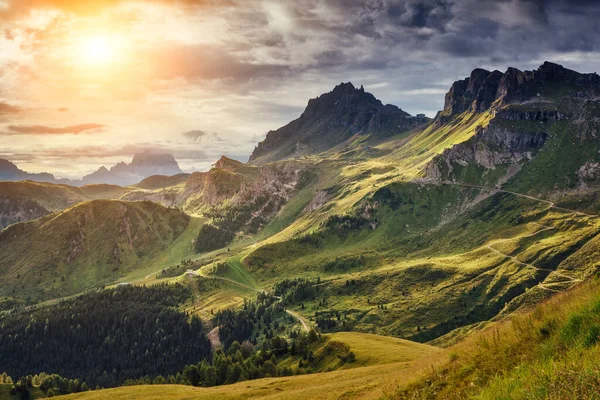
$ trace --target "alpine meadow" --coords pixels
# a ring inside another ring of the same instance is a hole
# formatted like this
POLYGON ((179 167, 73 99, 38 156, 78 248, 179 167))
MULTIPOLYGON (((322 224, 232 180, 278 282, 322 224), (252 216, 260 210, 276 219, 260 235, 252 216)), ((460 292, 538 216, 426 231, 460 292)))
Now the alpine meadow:
POLYGON ((600 3, 587 0, 151 0, 0 0, 0 400, 59 398, 67 400, 344 399, 597 399, 600 392, 600 74, 600 3))

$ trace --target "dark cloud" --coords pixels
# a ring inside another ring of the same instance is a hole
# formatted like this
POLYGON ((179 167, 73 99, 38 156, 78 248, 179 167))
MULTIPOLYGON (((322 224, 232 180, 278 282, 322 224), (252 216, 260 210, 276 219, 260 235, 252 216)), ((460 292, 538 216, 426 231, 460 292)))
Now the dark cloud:
POLYGON ((188 139, 192 141, 197 141, 201 138, 206 136, 208 133, 204 131, 200 130, 191 130, 193 131, 184 132, 182 135, 188 139))
POLYGON ((97 133, 101 131, 104 127, 104 125, 96 124, 84 124, 62 127, 52 127, 40 125, 26 126, 20 126, 12 125, 8 126, 8 132, 4 134, 13 135, 21 134, 24 135, 55 135, 68 134, 97 133))
POLYGON ((23 111, 23 108, 19 106, 12 105, 6 102, 0 101, 0 115, 5 115, 18 113, 23 111))

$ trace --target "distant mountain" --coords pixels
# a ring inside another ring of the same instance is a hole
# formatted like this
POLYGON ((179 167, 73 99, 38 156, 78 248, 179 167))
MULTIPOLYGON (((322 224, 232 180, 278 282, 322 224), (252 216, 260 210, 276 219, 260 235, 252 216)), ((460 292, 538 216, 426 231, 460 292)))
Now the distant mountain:
POLYGON ((155 153, 145 152, 135 154, 130 165, 124 162, 120 162, 109 169, 103 166, 96 171, 86 176, 79 180, 59 179, 48 173, 29 173, 20 169, 13 163, 5 159, 0 159, 0 181, 14 181, 29 180, 37 182, 64 184, 78 186, 94 184, 110 184, 124 186, 128 186, 139 182, 153 175, 160 175, 171 176, 178 175, 183 173, 173 155, 164 153, 155 153))
POLYGON ((69 180, 61 179, 56 179, 52 174, 46 173, 29 173, 24 171, 20 169, 13 163, 5 159, 0 159, 0 181, 9 181, 30 180, 39 182, 56 183, 67 183, 69 180))
POLYGON ((125 186, 134 184, 154 175, 162 175, 171 176, 183 173, 173 155, 164 153, 160 154, 156 153, 144 152, 135 154, 131 163, 129 164, 121 162, 110 168, 110 170, 103 166, 93 173, 83 177, 82 184, 103 183, 107 183, 125 186))
POLYGON ((309 101, 305 110, 299 118, 276 130, 268 133, 264 141, 260 142, 253 152, 250 158, 250 163, 258 165, 274 161, 306 155, 316 154, 330 149, 344 142, 355 135, 368 135, 375 138, 390 136, 413 128, 428 121, 424 116, 414 117, 394 105, 385 105, 362 87, 356 89, 351 82, 338 85, 330 92, 309 101))

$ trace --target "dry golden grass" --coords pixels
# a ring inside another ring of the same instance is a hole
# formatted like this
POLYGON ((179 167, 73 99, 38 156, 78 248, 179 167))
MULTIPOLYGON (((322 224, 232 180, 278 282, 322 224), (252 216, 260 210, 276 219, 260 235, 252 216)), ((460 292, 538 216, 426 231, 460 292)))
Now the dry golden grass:
POLYGON ((101 400, 152 400, 165 399, 169 400, 182 399, 190 400, 233 399, 337 399, 376 399, 393 390, 398 383, 405 382, 421 373, 433 363, 445 360, 445 351, 434 347, 399 339, 368 334, 352 333, 338 333, 331 336, 331 340, 347 343, 356 356, 356 362, 346 368, 337 371, 287 377, 269 378, 210 388, 199 388, 177 385, 158 385, 125 387, 82 393, 59 397, 61 399, 101 400))

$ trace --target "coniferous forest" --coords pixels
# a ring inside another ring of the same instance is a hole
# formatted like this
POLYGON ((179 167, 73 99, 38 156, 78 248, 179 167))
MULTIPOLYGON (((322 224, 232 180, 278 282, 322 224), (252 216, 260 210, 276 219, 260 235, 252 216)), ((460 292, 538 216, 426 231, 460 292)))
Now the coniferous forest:
POLYGON ((203 330, 201 319, 196 316, 190 317, 175 308, 191 296, 190 288, 178 284, 147 287, 125 286, 84 295, 57 305, 33 310, 22 310, 0 316, 0 356, 3 370, 14 378, 47 371, 85 382, 91 387, 111 387, 121 385, 125 380, 158 375, 175 374, 187 365, 211 358, 211 346, 203 330))

